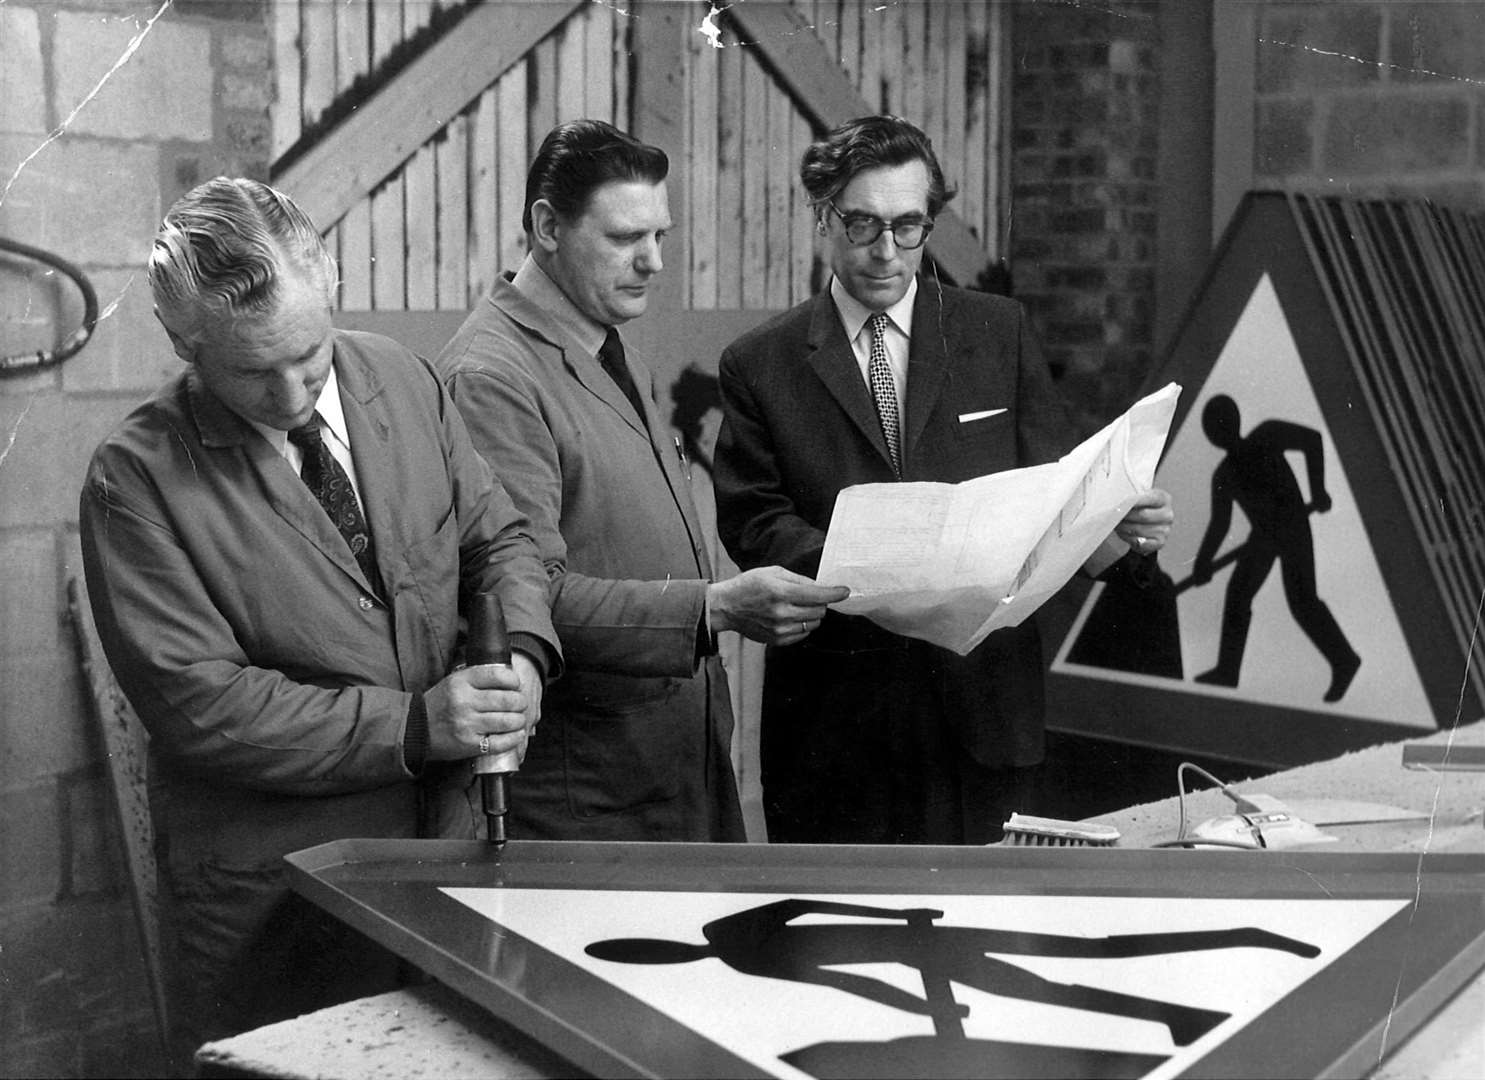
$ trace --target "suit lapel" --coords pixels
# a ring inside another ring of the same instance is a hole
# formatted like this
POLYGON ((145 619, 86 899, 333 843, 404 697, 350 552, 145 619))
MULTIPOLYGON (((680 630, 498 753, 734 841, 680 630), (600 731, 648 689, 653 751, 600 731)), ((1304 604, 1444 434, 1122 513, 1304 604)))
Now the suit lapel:
POLYGON ((827 289, 815 298, 807 339, 809 348, 808 362, 850 420, 890 466, 891 459, 871 395, 862 377, 858 362, 841 324, 839 315, 827 289))
POLYGON ((330 559, 361 578, 348 547, 321 506, 290 465, 265 438, 210 394, 193 370, 188 377, 188 393, 192 411, 203 446, 214 449, 237 450, 262 489, 272 510, 330 559))
MULTIPOLYGON (((636 413, 628 398, 602 367, 596 357, 587 355, 568 335, 562 334, 560 340, 555 343, 562 349, 569 369, 586 390, 594 395, 619 414, 626 424, 648 441, 650 437, 644 422, 636 413)), ((625 364, 641 395, 642 404, 647 397, 646 388, 651 383, 648 371, 638 370, 626 347, 625 364)))
POLYGON ((618 412, 629 426, 649 440, 656 429, 652 405, 652 376, 644 364, 637 361, 625 342, 624 361, 630 377, 637 388, 646 416, 641 418, 634 410, 631 402, 595 357, 586 357, 588 363, 575 365, 585 386, 618 412))
MULTIPOLYGON (((343 413, 350 442, 362 507, 371 534, 382 583, 393 581, 398 577, 387 573, 386 562, 395 555, 400 558, 401 543, 393 527, 394 517, 390 510, 392 493, 381 489, 384 480, 397 474, 390 461, 392 429, 386 411, 382 384, 375 371, 362 357, 345 346, 343 340, 337 340, 335 361, 343 413)), ((337 561, 366 589, 370 586, 348 546, 342 543, 336 547, 337 561)))
POLYGON ((660 470, 686 525, 693 551, 696 555, 701 576, 710 580, 712 574, 711 562, 690 479, 683 467, 679 442, 671 442, 672 434, 670 424, 659 416, 653 392, 653 377, 646 365, 626 349, 626 360, 640 390, 640 397, 646 411, 648 429, 645 434, 660 470))
MULTIPOLYGON (((263 489, 271 510, 370 593, 371 588, 344 539, 317 500, 290 465, 265 438, 244 421, 239 419, 202 387, 193 372, 190 394, 203 445, 222 448, 236 446, 263 489)), ((347 392, 347 383, 360 386, 360 396, 365 397, 365 379, 355 377, 355 364, 347 363, 341 342, 337 340, 334 358, 362 496, 363 510, 369 520, 380 563, 383 551, 396 550, 392 537, 383 535, 390 519, 384 511, 373 513, 376 477, 386 474, 380 463, 385 460, 385 429, 378 435, 377 425, 366 423, 359 407, 351 407, 357 394, 347 392)))
POLYGON ((711 578, 710 562, 690 483, 681 468, 678 446, 666 441, 670 436, 670 425, 658 414, 653 391, 653 376, 648 367, 626 344, 625 361, 638 389, 645 416, 643 424, 637 424, 628 399, 595 359, 591 364, 607 393, 601 396, 620 410, 626 422, 645 438, 690 534, 691 545, 697 556, 702 578, 711 578))
POLYGON ((913 314, 913 332, 910 344, 907 379, 904 462, 913 461, 912 451, 922 435, 947 383, 951 358, 960 354, 959 320, 944 311, 943 301, 935 286, 920 278, 913 314))
POLYGON ((693 550, 697 552, 703 577, 710 577, 711 571, 693 495, 688 482, 670 455, 674 450, 663 442, 670 429, 658 414, 654 403, 653 376, 647 367, 626 344, 625 361, 639 391, 645 414, 643 421, 636 415, 630 401, 603 368, 597 358, 588 354, 546 311, 508 283, 503 282, 495 288, 491 301, 526 331, 558 351, 566 369, 584 388, 614 410, 634 432, 648 444, 690 531, 693 550))
MULTIPOLYGON (((627 397, 604 370, 596 357, 587 353, 567 331, 543 309, 507 282, 500 282, 490 300, 525 329, 560 351, 567 369, 583 388, 616 412, 641 438, 649 439, 645 424, 635 412, 627 397)), ((626 348, 626 364, 643 397, 651 379, 648 371, 637 368, 626 348)))

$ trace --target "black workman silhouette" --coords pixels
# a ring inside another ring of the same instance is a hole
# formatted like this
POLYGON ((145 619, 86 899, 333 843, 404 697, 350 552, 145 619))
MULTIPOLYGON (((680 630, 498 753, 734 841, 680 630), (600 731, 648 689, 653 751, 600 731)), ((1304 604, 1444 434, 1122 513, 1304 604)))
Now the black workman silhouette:
POLYGON ((1005 997, 1163 1023, 1177 1046, 1189 1045, 1228 1018, 1230 1014, 1086 986, 1055 982, 988 954, 1109 959, 1231 948, 1268 948, 1310 958, 1319 955, 1315 946, 1256 928, 1118 935, 1096 938, 972 927, 933 925, 944 913, 933 909, 895 909, 822 900, 790 899, 773 902, 713 920, 701 928, 707 945, 643 938, 611 939, 590 944, 585 951, 598 959, 637 964, 679 963, 713 956, 739 972, 836 988, 877 1003, 934 1019, 938 1038, 964 1038, 961 1021, 970 1011, 954 999, 950 982, 1005 997), (921 997, 873 977, 834 969, 839 965, 896 962, 921 971, 926 993, 921 997), (857 922, 790 924, 791 920, 810 914, 901 920, 903 925, 857 922))
POLYGON ((1239 407, 1231 397, 1218 394, 1207 403, 1201 420, 1209 441, 1227 453, 1211 477, 1211 516, 1193 565, 1192 584, 1209 583, 1215 570, 1214 555, 1228 533, 1234 503, 1242 510, 1251 527, 1247 540, 1223 558, 1235 564, 1226 589, 1217 666, 1195 677, 1198 683, 1237 687, 1252 616, 1252 601, 1278 560, 1287 605, 1296 622, 1330 664, 1332 678, 1323 700, 1334 703, 1343 697, 1362 664, 1327 605, 1317 594, 1314 543, 1308 518, 1309 512, 1328 512, 1332 504, 1325 487, 1324 449, 1320 434, 1312 428, 1275 418, 1261 422, 1245 437, 1241 436, 1239 407), (1301 451, 1306 461, 1311 502, 1306 504, 1284 452, 1301 451))

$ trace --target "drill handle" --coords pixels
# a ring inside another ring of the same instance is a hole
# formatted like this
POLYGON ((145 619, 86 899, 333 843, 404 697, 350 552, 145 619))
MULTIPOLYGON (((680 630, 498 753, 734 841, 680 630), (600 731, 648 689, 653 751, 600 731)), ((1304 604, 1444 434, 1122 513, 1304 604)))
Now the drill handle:
MULTIPOLYGON (((497 593, 487 592, 475 595, 469 614, 469 625, 466 646, 466 663, 470 665, 491 664, 510 667, 512 654, 502 604, 497 593)), ((519 770, 521 756, 517 750, 475 757, 472 762, 474 774, 509 773, 519 770)))
POLYGON ((474 774, 479 775, 498 773, 513 773, 519 770, 521 759, 517 750, 509 750, 503 752, 480 756, 471 759, 471 763, 474 774))
POLYGON ((485 592, 474 596, 468 615, 468 629, 465 650, 465 663, 470 666, 488 664, 511 665, 512 652, 501 600, 497 593, 485 592))

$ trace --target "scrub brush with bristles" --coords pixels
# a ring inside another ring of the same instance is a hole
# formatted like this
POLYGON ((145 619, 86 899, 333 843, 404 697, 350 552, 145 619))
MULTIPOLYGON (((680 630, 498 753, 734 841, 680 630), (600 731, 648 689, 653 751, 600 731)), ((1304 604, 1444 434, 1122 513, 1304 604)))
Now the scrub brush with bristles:
POLYGON ((1004 837, 1000 842, 1000 846, 1036 846, 1059 847, 1063 846, 1096 847, 1113 846, 1119 838, 1119 831, 1111 826, 1038 817, 1013 813, 1003 827, 1004 837))

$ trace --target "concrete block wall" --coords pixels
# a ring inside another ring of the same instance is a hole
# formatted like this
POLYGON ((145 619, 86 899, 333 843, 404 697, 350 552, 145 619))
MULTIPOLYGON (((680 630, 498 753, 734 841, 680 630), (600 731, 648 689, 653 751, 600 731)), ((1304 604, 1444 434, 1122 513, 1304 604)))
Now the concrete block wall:
POLYGON ((1257 23, 1254 172, 1258 188, 1307 190, 1364 197, 1422 196, 1471 210, 1485 204, 1485 4, 1354 0, 1343 4, 1264 3, 1257 23))
MULTIPOLYGON (((162 1070, 153 1042, 153 1022, 99 738, 94 731, 67 612, 66 579, 81 574, 76 522, 76 497, 90 451, 115 423, 180 367, 153 318, 143 267, 160 215, 181 192, 216 173, 268 176, 269 1, 138 3, 127 0, 9 0, 0 6, 0 235, 54 253, 83 269, 95 287, 102 316, 86 348, 59 366, 0 375, 0 712, 0 1076, 149 1076, 162 1070)), ((8 357, 54 348, 80 323, 83 305, 75 286, 40 264, 0 252, 0 350, 8 357)))
POLYGON ((1126 406, 1152 363, 1157 214, 1155 202, 1159 112, 1158 27, 1154 3, 1122 0, 1097 5, 1057 4, 1018 0, 1012 22, 1011 272, 1015 295, 1027 305, 1049 360, 1067 396, 1081 412, 1081 425, 1090 432, 1126 406))

